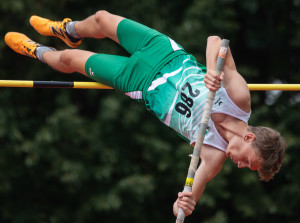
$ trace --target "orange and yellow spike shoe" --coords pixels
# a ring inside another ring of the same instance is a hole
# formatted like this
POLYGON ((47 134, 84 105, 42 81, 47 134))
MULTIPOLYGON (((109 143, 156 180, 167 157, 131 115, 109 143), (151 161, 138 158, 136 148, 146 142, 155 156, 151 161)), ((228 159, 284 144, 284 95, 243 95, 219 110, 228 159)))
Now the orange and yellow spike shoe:
POLYGON ((66 28, 67 23, 72 21, 71 19, 67 18, 66 18, 62 21, 53 21, 37 16, 33 15, 35 16, 31 16, 30 20, 30 24, 34 27, 34 29, 42 35, 49 36, 54 36, 59 38, 64 41, 67 45, 73 48, 75 48, 79 47, 82 42, 82 39, 78 39, 71 36, 67 33, 66 28))
POLYGON ((37 58, 37 56, 35 54, 36 48, 42 45, 33 41, 25 35, 21 33, 13 32, 8 32, 5 36, 5 41, 6 43, 11 49, 20 54, 35 58, 37 58))

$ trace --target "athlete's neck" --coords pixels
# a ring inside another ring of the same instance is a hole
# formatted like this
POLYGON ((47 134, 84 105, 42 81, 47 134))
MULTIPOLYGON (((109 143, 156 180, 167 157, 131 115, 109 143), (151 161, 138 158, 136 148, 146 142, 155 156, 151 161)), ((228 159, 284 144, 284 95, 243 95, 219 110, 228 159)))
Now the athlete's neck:
POLYGON ((216 127, 219 133, 225 141, 229 142, 230 141, 234 138, 237 137, 243 137, 247 132, 248 127, 247 123, 244 122, 236 118, 223 114, 213 114, 212 116, 212 120, 213 120, 216 127))

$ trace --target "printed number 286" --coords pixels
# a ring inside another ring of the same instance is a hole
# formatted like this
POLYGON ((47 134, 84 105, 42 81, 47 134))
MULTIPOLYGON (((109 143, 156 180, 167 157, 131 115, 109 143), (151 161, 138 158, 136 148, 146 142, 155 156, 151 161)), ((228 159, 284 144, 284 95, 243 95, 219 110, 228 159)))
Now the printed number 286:
POLYGON ((194 102, 192 98, 197 97, 200 93, 200 92, 197 88, 193 93, 193 90, 189 82, 188 82, 182 87, 182 91, 184 91, 187 87, 188 88, 189 93, 191 97, 189 97, 184 93, 182 92, 181 95, 182 102, 178 102, 175 107, 175 110, 179 113, 186 116, 187 118, 191 117, 191 112, 190 108, 192 108, 194 102))

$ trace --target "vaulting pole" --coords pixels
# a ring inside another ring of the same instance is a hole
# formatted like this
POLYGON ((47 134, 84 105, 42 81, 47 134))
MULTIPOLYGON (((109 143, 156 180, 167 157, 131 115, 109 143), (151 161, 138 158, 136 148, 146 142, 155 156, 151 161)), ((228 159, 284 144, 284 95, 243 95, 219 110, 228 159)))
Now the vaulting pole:
MULTIPOLYGON (((14 80, 0 80, 0 87, 7 87, 30 88, 65 88, 88 89, 113 89, 113 88, 97 82, 76 82, 68 81, 70 82, 64 81, 34 81, 14 80)), ((248 84, 248 86, 249 90, 254 91, 267 91, 271 90, 292 91, 300 91, 300 84, 248 84)))
MULTIPOLYGON (((194 148, 193 149, 193 154, 191 155, 191 159, 186 180, 186 181, 183 192, 191 192, 196 171, 197 170, 201 152, 205 134, 211 114, 213 104, 216 92, 212 91, 209 91, 205 104, 203 113, 202 118, 200 124, 199 131, 194 148)), ((218 56, 216 65, 215 70, 218 75, 220 75, 222 71, 229 44, 229 40, 223 39, 221 45, 218 56)), ((183 223, 185 218, 185 213, 182 208, 179 208, 178 214, 177 216, 176 223, 183 223)))

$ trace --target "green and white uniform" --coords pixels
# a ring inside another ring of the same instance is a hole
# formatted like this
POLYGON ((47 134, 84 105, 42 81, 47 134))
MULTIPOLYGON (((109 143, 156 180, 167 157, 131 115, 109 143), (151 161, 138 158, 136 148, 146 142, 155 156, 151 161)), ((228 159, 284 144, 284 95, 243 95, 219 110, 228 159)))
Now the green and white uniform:
MULTIPOLYGON (((199 126, 202 116, 206 99, 209 91, 205 86, 204 79, 206 68, 196 62, 194 58, 190 55, 182 55, 175 58, 166 65, 159 73, 154 81, 152 82, 147 91, 146 98, 146 107, 150 110, 159 118, 161 122, 175 130, 192 144, 195 142, 198 135, 199 126)), ((247 113, 242 110, 232 101, 223 87, 216 92, 212 113, 221 113, 226 114, 241 120, 247 123, 251 113, 247 113)), ((210 120, 204 141, 204 144, 210 145, 225 152, 228 144, 219 134, 212 120, 210 120)))
MULTIPOLYGON (((134 99, 144 101, 148 110, 155 114, 163 123, 175 130, 192 144, 195 140, 198 134, 198 126, 201 120, 204 106, 208 91, 203 80, 207 69, 202 65, 197 63, 194 57, 185 52, 183 48, 170 38, 162 34, 157 31, 128 19, 123 19, 118 26, 117 33, 120 45, 124 47, 130 55, 129 57, 103 54, 97 54, 90 57, 85 66, 86 73, 90 78, 118 89, 134 99)), ((227 94, 225 89, 221 88, 216 94, 216 100, 213 108, 213 112, 224 113, 240 119, 247 122, 250 115, 240 110, 230 99, 227 94)), ((204 143, 225 151, 227 146, 225 142, 215 129, 212 121, 210 121, 204 143)))

